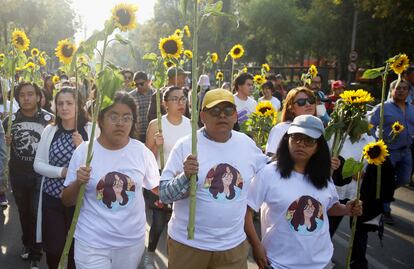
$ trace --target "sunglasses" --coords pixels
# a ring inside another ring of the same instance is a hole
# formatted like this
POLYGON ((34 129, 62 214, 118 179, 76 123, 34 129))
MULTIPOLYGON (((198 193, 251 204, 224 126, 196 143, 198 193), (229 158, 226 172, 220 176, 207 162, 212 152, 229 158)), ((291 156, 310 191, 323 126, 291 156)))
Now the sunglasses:
POLYGON ((229 117, 233 115, 236 111, 235 107, 231 106, 227 106, 223 108, 221 108, 216 106, 212 108, 206 110, 210 115, 214 117, 219 117, 223 112, 225 116, 229 117))
POLYGON ((315 145, 317 142, 317 140, 308 136, 301 134, 290 134, 289 137, 292 141, 293 143, 298 144, 302 142, 303 142, 306 147, 310 147, 315 145))
POLYGON ((294 100, 294 104, 296 104, 301 107, 306 105, 306 103, 307 103, 311 105, 316 103, 316 99, 313 97, 310 97, 306 98, 300 98, 295 101, 294 100))

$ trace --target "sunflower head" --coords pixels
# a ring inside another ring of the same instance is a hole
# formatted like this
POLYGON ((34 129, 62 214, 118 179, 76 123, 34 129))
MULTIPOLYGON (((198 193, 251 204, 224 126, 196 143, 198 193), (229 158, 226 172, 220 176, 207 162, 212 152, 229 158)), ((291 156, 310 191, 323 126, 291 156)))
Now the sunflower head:
POLYGON ((188 25, 185 25, 183 29, 184 33, 187 37, 191 37, 191 33, 188 25))
POLYGON ((184 54, 188 59, 192 59, 193 58, 193 54, 192 51, 188 50, 184 50, 184 54))
POLYGON ((257 74, 259 75, 255 75, 254 78, 254 82, 255 82, 260 85, 262 85, 265 81, 266 83, 266 80, 264 76, 257 74))
POLYGON ((19 29, 15 29, 12 34, 12 43, 15 48, 23 52, 29 49, 30 44, 30 40, 27 37, 24 31, 19 29))
POLYGON ((64 63, 65 64, 69 64, 71 61, 74 54, 76 50, 75 44, 70 41, 68 40, 70 39, 59 40, 56 50, 55 48, 55 53, 56 55, 59 59, 59 61, 64 63))
POLYGON ((265 64, 262 64, 262 68, 267 72, 271 71, 270 70, 270 67, 267 63, 263 63, 265 64))
POLYGON ((212 62, 215 63, 218 61, 218 54, 215 52, 210 55, 211 59, 212 62))
POLYGON ((276 112, 273 106, 270 101, 266 101, 264 102, 260 102, 256 107, 255 111, 256 115, 260 116, 261 117, 265 117, 274 116, 275 112, 276 112))
POLYGON ((36 66, 33 62, 29 62, 24 66, 25 70, 27 68, 33 70, 34 70, 36 66))
POLYGON ((77 64, 81 65, 82 64, 87 64, 87 60, 85 56, 81 55, 83 56, 79 56, 77 59, 77 64))
POLYGON ((367 161, 370 164, 381 165, 385 160, 386 156, 390 156, 389 155, 387 147, 383 141, 384 140, 378 140, 380 141, 370 143, 366 145, 363 149, 363 156, 367 161))
POLYGON ((138 9, 136 5, 123 3, 120 3, 115 6, 112 10, 112 19, 114 22, 115 26, 121 30, 123 32, 137 28, 136 27, 136 18, 135 13, 138 9))
POLYGON ((398 56, 397 56, 395 60, 393 61, 391 65, 391 69, 397 74, 399 74, 403 73, 403 71, 407 69, 409 65, 409 59, 406 54, 402 54, 398 56))
POLYGON ((397 134, 399 134, 404 131, 405 128, 404 125, 403 125, 398 121, 397 121, 393 123, 392 128, 392 133, 397 134))
POLYGON ((243 73, 247 73, 248 71, 248 69, 245 65, 242 70, 243 73))
POLYGON ((5 54, 4 53, 0 53, 0 62, 3 62, 5 57, 5 54))
POLYGON ((344 101, 345 102, 349 104, 362 104, 360 105, 366 104, 370 102, 374 101, 374 99, 371 95, 371 94, 364 90, 360 89, 356 90, 352 90, 344 91, 340 96, 344 101))
POLYGON ((39 50, 37 48, 33 48, 31 51, 31 55, 34 57, 40 56, 39 55, 39 50))
POLYGON ((174 35, 175 35, 181 38, 181 33, 182 35, 181 29, 176 29, 174 33, 174 35))
POLYGON ((169 61, 164 61, 164 67, 167 69, 173 66, 175 66, 175 64, 173 62, 169 61))
POLYGON ((244 49, 242 45, 241 44, 237 44, 233 46, 229 53, 231 57, 233 60, 238 59, 242 57, 244 53, 244 49))
POLYGON ((166 38, 162 38, 159 43, 159 48, 161 52, 162 57, 165 58, 169 57, 174 58, 179 58, 183 50, 183 43, 180 37, 179 37, 175 35, 172 35, 166 38))
POLYGON ((41 57, 45 58, 47 55, 45 51, 44 51, 40 53, 40 57, 41 57))
POLYGON ((216 80, 219 81, 223 81, 224 77, 224 76, 223 72, 219 71, 218 71, 216 75, 216 80))
POLYGON ((318 72, 318 71, 315 65, 311 65, 309 68, 308 72, 311 76, 313 78, 317 76, 318 72))
POLYGON ((56 84, 60 82, 60 80, 59 76, 55 75, 52 77, 52 80, 53 84, 56 84))
POLYGON ((39 61, 38 59, 39 65, 44 66, 46 65, 46 61, 44 57, 39 57, 39 61))

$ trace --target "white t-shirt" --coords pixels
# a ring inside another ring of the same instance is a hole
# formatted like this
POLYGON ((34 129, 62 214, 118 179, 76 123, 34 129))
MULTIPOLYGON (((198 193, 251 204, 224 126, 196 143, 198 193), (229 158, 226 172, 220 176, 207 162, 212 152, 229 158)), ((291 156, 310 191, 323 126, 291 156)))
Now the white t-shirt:
POLYGON ((306 269, 322 269, 329 263, 333 253, 333 247, 329 233, 329 224, 327 212, 338 200, 334 184, 330 181, 327 188, 317 189, 307 180, 304 175, 293 171, 288 179, 282 178, 276 167, 277 163, 273 162, 260 171, 250 186, 248 197, 248 205, 257 212, 261 208, 261 220, 262 244, 266 250, 267 256, 274 268, 306 269))
MULTIPOLYGON (((8 114, 10 106, 10 101, 8 100, 6 100, 6 113, 4 113, 4 106, 2 102, 0 102, 0 117, 4 114, 8 114)), ((12 112, 15 113, 18 111, 19 107, 19 106, 16 100, 14 99, 13 101, 12 112)))
MULTIPOLYGON (((142 186, 149 190, 159 186, 159 173, 154 154, 140 142, 134 139, 130 139, 129 143, 120 150, 109 150, 105 148, 95 139, 93 147, 93 158, 91 164, 91 176, 86 188, 84 200, 80 213, 75 233, 75 238, 95 248, 101 248, 114 249, 132 246, 144 240, 146 220, 145 213, 145 204, 142 193, 142 186)), ((74 152, 68 168, 67 177, 63 185, 67 186, 76 180, 76 170, 84 164, 86 159, 88 142, 83 142, 74 152)))
MULTIPOLYGON (((366 134, 363 134, 360 140, 352 143, 348 136, 344 143, 341 151, 339 155, 343 157, 346 161, 349 158, 353 158, 359 162, 362 155, 362 151, 363 147, 369 143, 374 142, 375 138, 366 134)), ((357 183, 354 179, 350 183, 342 186, 336 186, 337 192, 340 200, 349 199, 351 200, 356 198, 357 183)), ((328 142, 330 149, 332 148, 333 136, 328 142)), ((367 164, 364 158, 365 165, 364 170, 367 164)))
POLYGON ((274 126, 271 130, 269 134, 268 139, 266 146, 266 153, 271 153, 275 154, 284 135, 285 135, 291 124, 291 123, 292 122, 288 121, 286 122, 282 122, 274 126))
MULTIPOLYGON (((164 161, 166 162, 171 151, 177 141, 181 138, 187 135, 191 134, 192 129, 190 120, 186 117, 182 116, 182 120, 179 125, 175 125, 169 122, 167 118, 167 115, 163 115, 161 121, 162 126, 162 130, 164 141, 163 147, 164 153, 164 161)), ((158 156, 157 161, 159 168, 160 166, 160 161, 158 156)))
POLYGON ((247 100, 242 100, 236 95, 234 95, 235 102, 238 116, 238 123, 240 124, 248 119, 248 116, 255 111, 257 104, 257 103, 253 98, 249 97, 248 96, 247 100))
POLYGON ((264 99, 264 97, 260 97, 259 99, 259 103, 261 102, 270 101, 272 105, 276 111, 279 111, 281 107, 281 103, 280 102, 277 98, 272 96, 271 100, 264 99))
MULTIPOLYGON (((188 246, 209 251, 224 251, 235 247, 245 240, 244 221, 247 203, 247 195, 249 186, 253 176, 266 164, 267 159, 251 139, 244 134, 232 130, 232 136, 226 143, 220 143, 207 139, 202 130, 197 131, 198 142, 197 146, 199 167, 196 200, 195 234, 193 240, 187 240, 187 230, 189 211, 189 198, 184 198, 173 203, 173 213, 168 226, 168 234, 173 239, 188 246)), ((171 153, 160 180, 170 180, 177 175, 183 172, 183 161, 191 152, 191 137, 189 136, 177 142, 171 153)))

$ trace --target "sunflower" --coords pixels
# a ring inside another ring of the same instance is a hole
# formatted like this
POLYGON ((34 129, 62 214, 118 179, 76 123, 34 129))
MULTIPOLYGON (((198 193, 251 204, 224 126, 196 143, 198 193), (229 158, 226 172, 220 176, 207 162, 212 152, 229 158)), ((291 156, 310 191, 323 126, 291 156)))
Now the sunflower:
POLYGON ((45 51, 44 51, 40 53, 40 57, 41 57, 45 58, 47 55, 45 51))
POLYGON ((224 76, 223 72, 219 71, 218 71, 216 75, 216 80, 219 81, 223 81, 224 77, 224 76))
POLYGON ((242 70, 243 73, 247 73, 248 71, 247 67, 245 66, 242 70))
POLYGON ((4 53, 0 53, 0 62, 3 62, 5 57, 5 54, 4 53))
POLYGON ((179 58, 183 50, 183 43, 180 37, 179 37, 175 35, 172 35, 166 38, 162 38, 159 43, 159 48, 161 52, 162 57, 165 58, 170 57, 175 58, 179 58))
POLYGON ((55 75, 52 77, 52 80, 53 84, 56 84, 60 82, 60 80, 59 76, 55 75))
POLYGON ((183 29, 184 30, 184 34, 188 37, 191 37, 191 33, 188 25, 185 25, 183 29))
POLYGON ((181 37, 181 30, 180 29, 176 29, 174 33, 174 35, 175 35, 179 37, 181 37))
POLYGON ((275 112, 276 112, 272 104, 268 101, 263 101, 265 102, 261 102, 256 106, 255 113, 259 116, 263 117, 274 116, 275 112))
POLYGON ((193 58, 193 54, 192 51, 188 50, 184 50, 184 54, 188 59, 192 59, 193 58))
POLYGON ((264 76, 260 75, 255 75, 254 78, 254 82, 255 82, 260 85, 262 85, 265 81, 266 83, 266 80, 264 76))
POLYGON ((371 94, 364 90, 360 89, 356 90, 352 90, 344 91, 340 96, 346 103, 351 104, 365 104, 374 101, 374 99, 371 95, 371 94))
POLYGON ((242 57, 244 53, 244 49, 242 45, 241 44, 237 44, 233 46, 229 53, 233 60, 238 59, 242 57))
POLYGON ((309 68, 308 72, 311 76, 313 78, 317 76, 318 72, 318 71, 315 65, 311 65, 309 68))
POLYGON ((167 69, 173 66, 175 66, 175 64, 173 62, 169 61, 164 61, 164 67, 167 69))
POLYGON ((398 121, 396 121, 392 126, 392 133, 396 134, 395 135, 399 134, 403 131, 404 131, 405 128, 404 125, 403 125, 398 121))
POLYGON ((215 63, 218 61, 218 54, 215 52, 210 55, 211 59, 212 62, 215 63))
POLYGON ((45 58, 41 57, 40 56, 38 60, 39 64, 39 65, 44 66, 46 65, 46 61, 45 58))
POLYGON ((116 27, 120 29, 123 32, 136 28, 136 18, 135 13, 138 9, 136 5, 123 3, 116 5, 112 10, 112 18, 114 22, 116 27))
POLYGON ((409 60, 406 54, 402 54, 398 56, 397 57, 393 62, 391 65, 391 69, 397 74, 401 74, 402 72, 408 68, 409 64, 409 60))
POLYGON ((77 59, 77 64, 79 65, 83 64, 87 64, 87 60, 85 56, 81 55, 83 56, 79 56, 77 59))
POLYGON ((33 48, 31 51, 31 55, 34 57, 35 57, 39 55, 39 50, 37 48, 33 48))
POLYGON ((74 54, 76 50, 75 44, 70 41, 68 40, 70 39, 59 40, 56 50, 55 48, 55 53, 56 55, 59 59, 59 61, 64 63, 65 64, 69 64, 71 61, 74 54))
POLYGON ((15 29, 12 34, 12 42, 15 48, 19 50, 24 52, 24 51, 28 50, 30 45, 30 41, 23 30, 15 29))
POLYGON ((263 63, 265 64, 262 64, 262 68, 267 72, 271 71, 270 70, 270 67, 267 63, 263 63))
POLYGON ((366 145, 363 149, 363 156, 367 161, 370 164, 381 165, 385 160, 386 156, 389 156, 388 150, 386 145, 384 144, 383 140, 378 140, 380 141, 370 143, 366 145))
POLYGON ((28 62, 24 67, 24 69, 28 68, 34 70, 36 66, 33 62, 28 62))

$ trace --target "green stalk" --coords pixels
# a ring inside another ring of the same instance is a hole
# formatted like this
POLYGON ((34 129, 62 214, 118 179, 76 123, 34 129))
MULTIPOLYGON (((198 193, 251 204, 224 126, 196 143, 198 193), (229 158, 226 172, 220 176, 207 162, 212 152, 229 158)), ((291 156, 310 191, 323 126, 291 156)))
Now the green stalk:
POLYGON ((231 92, 233 89, 233 85, 234 75, 233 76, 234 70, 234 63, 235 65, 234 60, 232 57, 231 75, 230 82, 230 88, 231 92))
MULTIPOLYGON (((194 56, 192 60, 192 88, 194 92, 191 96, 191 102, 192 106, 191 111, 192 137, 192 155, 197 155, 197 123, 198 114, 197 103, 197 95, 196 91, 197 87, 197 75, 198 47, 198 1, 194 1, 194 10, 193 27, 194 31, 193 40, 193 54, 194 56)), ((197 175, 192 175, 190 179, 190 183, 189 198, 190 202, 189 207, 189 221, 187 229, 188 235, 188 239, 194 239, 195 225, 196 196, 197 180, 196 181, 197 175)))
MULTIPOLYGON (((160 90, 162 89, 157 89, 156 92, 156 106, 157 120, 158 132, 161 133, 162 133, 162 127, 161 108, 161 103, 160 90)), ((164 156, 164 152, 163 145, 159 145, 161 146, 158 146, 158 153, 160 161, 160 169, 163 170, 165 163, 164 156)))
POLYGON ((78 126, 78 97, 79 99, 78 92, 78 67, 76 62, 75 67, 75 125, 74 127, 75 131, 78 131, 77 124, 78 126))
MULTIPOLYGON (((358 217, 357 216, 353 216, 352 219, 352 224, 351 235, 348 248, 348 253, 346 261, 346 269, 349 269, 350 267, 352 252, 353 245, 355 236, 357 220, 358 217)), ((357 175, 357 196, 356 198, 358 202, 360 198, 361 178, 362 173, 360 170, 357 175)), ((363 156, 362 155, 360 161, 362 164, 363 160, 363 156)))
MULTIPOLYGON (((384 110, 385 92, 387 75, 389 70, 389 63, 387 62, 385 67, 384 74, 382 78, 382 86, 381 97, 380 116, 379 131, 378 138, 379 140, 383 139, 383 134, 384 114, 384 110)), ((380 199, 381 187, 381 165, 377 165, 377 174, 376 195, 376 199, 380 199)))
MULTIPOLYGON (((82 184, 80 187, 78 195, 74 213, 70 228, 68 232, 64 248, 59 262, 58 269, 63 269, 67 268, 68 258, 69 251, 73 241, 74 234, 79 216, 81 207, 83 203, 84 196, 86 185, 82 184)), ((103 97, 99 90, 97 90, 96 103, 94 109, 91 134, 89 140, 86 162, 86 167, 89 167, 93 157, 93 148, 95 133, 99 111, 102 103, 103 97)), ((104 62, 107 43, 108 35, 109 34, 105 33, 105 38, 103 48, 103 52, 101 58, 101 62, 100 71, 104 70, 104 62)))

